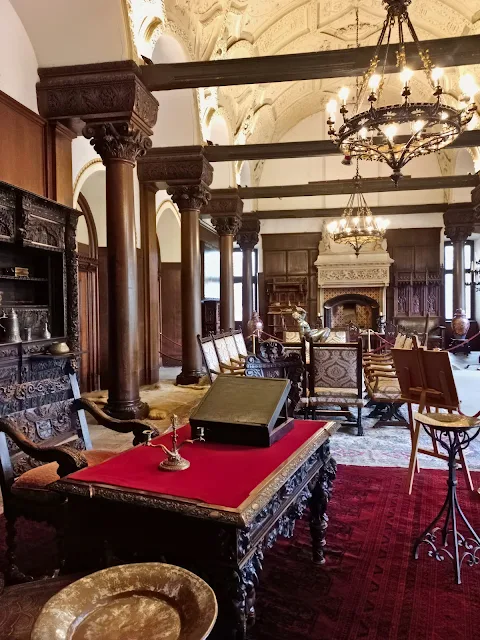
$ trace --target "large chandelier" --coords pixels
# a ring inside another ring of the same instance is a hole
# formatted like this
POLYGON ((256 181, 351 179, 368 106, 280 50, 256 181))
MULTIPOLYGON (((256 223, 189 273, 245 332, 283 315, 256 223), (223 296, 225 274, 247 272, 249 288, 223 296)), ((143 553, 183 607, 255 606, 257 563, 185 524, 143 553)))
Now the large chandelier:
POLYGON ((358 87, 353 116, 348 117, 347 102, 350 88, 342 87, 338 94, 343 123, 337 131, 335 125, 338 103, 334 98, 327 103, 329 134, 344 154, 344 164, 350 164, 352 158, 384 162, 389 165, 393 172, 391 176, 396 186, 402 175, 402 168, 413 158, 434 152, 450 144, 467 126, 476 110, 474 96, 478 89, 473 77, 468 74, 460 78, 461 97, 459 109, 444 103, 441 83, 442 69, 433 66, 427 50, 422 48, 408 14, 407 8, 412 0, 383 0, 388 12, 373 57, 361 83, 358 87), (405 49, 405 27, 416 45, 422 66, 433 92, 434 102, 410 102, 412 73, 407 64, 405 49), (397 66, 400 72, 402 101, 398 104, 379 106, 385 79, 385 71, 391 38, 396 31, 398 33, 397 66), (379 59, 380 49, 384 44, 386 53, 384 61, 379 59), (362 106, 367 97, 371 107, 362 106))
POLYGON ((334 242, 350 245, 354 250, 358 258, 361 248, 367 244, 380 241, 384 238, 386 229, 390 221, 380 217, 374 217, 369 207, 361 190, 361 179, 358 168, 358 160, 357 162, 357 171, 354 180, 355 187, 354 191, 350 196, 349 200, 342 216, 339 220, 332 221, 327 225, 327 229, 333 238, 334 242))

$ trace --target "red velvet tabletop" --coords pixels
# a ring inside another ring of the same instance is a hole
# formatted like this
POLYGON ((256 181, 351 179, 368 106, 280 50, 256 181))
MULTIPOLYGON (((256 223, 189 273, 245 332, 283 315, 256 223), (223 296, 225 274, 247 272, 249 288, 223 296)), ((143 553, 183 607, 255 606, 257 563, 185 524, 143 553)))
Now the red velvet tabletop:
MULTIPOLYGON (((187 470, 174 472, 159 470, 158 465, 167 455, 159 448, 139 446, 122 453, 99 465, 84 469, 68 476, 68 480, 102 484, 177 497, 230 508, 239 508, 255 488, 265 480, 319 430, 326 426, 326 422, 296 420, 294 428, 280 440, 268 448, 263 448, 213 443, 186 443, 181 450, 181 455, 192 463, 187 470)), ((178 431, 179 443, 191 437, 190 426, 186 425, 178 431)), ((162 443, 171 448, 171 433, 152 440, 154 444, 162 443)))

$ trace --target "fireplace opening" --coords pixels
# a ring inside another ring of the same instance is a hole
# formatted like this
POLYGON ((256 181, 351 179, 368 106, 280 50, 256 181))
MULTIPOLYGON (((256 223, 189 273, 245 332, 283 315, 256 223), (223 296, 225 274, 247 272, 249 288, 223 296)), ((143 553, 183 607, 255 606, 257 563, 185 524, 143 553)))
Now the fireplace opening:
POLYGON ((357 294, 343 294, 327 301, 324 305, 324 320, 325 326, 334 329, 347 329, 350 323, 352 323, 362 329, 376 329, 379 315, 379 306, 378 302, 368 296, 357 294))

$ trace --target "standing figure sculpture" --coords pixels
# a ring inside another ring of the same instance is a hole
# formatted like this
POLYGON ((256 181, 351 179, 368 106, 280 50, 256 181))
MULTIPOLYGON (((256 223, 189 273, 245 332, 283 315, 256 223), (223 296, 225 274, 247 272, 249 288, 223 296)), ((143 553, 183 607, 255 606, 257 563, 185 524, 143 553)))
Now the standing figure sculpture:
POLYGON ((330 333, 330 328, 316 329, 312 329, 306 319, 307 314, 306 310, 295 305, 292 312, 292 317, 297 323, 299 327, 299 333, 301 338, 305 337, 308 340, 312 342, 325 342, 330 333))

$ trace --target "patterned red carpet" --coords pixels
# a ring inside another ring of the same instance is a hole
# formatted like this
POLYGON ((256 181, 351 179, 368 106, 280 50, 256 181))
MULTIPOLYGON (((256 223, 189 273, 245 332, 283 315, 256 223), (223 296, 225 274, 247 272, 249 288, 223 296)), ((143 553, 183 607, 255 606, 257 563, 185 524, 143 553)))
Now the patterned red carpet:
MULTIPOLYGON (((252 638, 259 640, 470 640, 480 637, 480 566, 463 566, 463 584, 459 586, 454 582, 453 569, 450 560, 440 563, 427 557, 425 546, 418 561, 412 560, 411 549, 415 536, 431 521, 443 502, 446 490, 446 472, 426 469, 416 476, 412 497, 405 492, 406 469, 339 466, 329 511, 330 522, 327 536, 328 560, 324 567, 314 568, 310 561, 310 546, 308 526, 305 522, 298 523, 294 539, 290 541, 281 541, 266 555, 257 600, 257 621, 252 638)), ((471 497, 464 488, 463 478, 459 478, 459 500, 474 527, 480 531, 480 496, 471 497)), ((474 483, 478 487, 480 474, 475 474, 474 483)))
MULTIPOLYGON (((324 567, 314 568, 311 562, 308 523, 299 522, 293 540, 277 542, 273 550, 266 554, 257 601, 257 622, 251 635, 254 640, 473 640, 480 637, 480 566, 463 568, 463 585, 457 586, 454 581, 452 565, 448 559, 441 563, 427 557, 425 548, 417 562, 412 559, 411 550, 414 538, 436 513, 443 500, 446 489, 446 472, 426 469, 416 477, 413 496, 409 497, 405 491, 406 469, 339 466, 333 497, 329 507, 330 524, 327 537, 328 561, 324 567)), ((52 564, 52 539, 50 531, 41 526, 23 522, 20 527, 22 538, 20 545, 22 565, 52 564)), ((473 526, 480 530, 480 496, 469 496, 460 477, 460 501, 473 526)), ((4 560, 4 522, 0 526, 0 570, 4 560)), ((478 472, 473 480, 478 487, 480 476, 478 472)))

